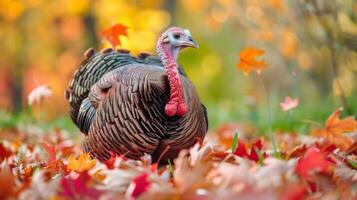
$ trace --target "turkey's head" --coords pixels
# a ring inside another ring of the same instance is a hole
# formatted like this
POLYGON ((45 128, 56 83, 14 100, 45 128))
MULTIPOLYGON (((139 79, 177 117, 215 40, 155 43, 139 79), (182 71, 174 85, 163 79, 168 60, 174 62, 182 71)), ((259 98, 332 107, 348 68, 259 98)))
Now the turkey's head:
POLYGON ((181 83, 180 77, 178 71, 177 57, 180 50, 184 48, 189 47, 198 48, 197 44, 192 37, 189 30, 176 27, 171 27, 161 34, 158 40, 157 45, 157 52, 161 59, 165 68, 168 77, 170 88, 170 98, 168 102, 165 107, 165 112, 167 116, 171 117, 176 115, 182 117, 187 113, 188 109, 187 105, 184 98, 183 89, 181 83))
POLYGON ((179 28, 173 27, 175 28, 171 28, 166 31, 166 36, 163 41, 165 42, 173 48, 177 48, 181 49, 187 47, 189 47, 198 48, 198 44, 194 41, 189 30, 187 29, 181 30, 183 29, 179 28))

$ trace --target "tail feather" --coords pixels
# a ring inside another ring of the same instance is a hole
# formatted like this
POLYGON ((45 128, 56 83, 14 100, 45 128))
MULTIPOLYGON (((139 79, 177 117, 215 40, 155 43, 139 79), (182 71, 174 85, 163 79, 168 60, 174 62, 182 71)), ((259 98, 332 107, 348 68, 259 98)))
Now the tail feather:
MULTIPOLYGON (((130 51, 120 49, 116 51, 108 49, 101 52, 96 52, 93 48, 89 48, 84 55, 85 59, 81 64, 79 68, 74 72, 73 79, 70 81, 68 90, 66 90, 65 96, 69 103, 71 119, 79 128, 83 133, 88 133, 89 128, 92 121, 95 116, 96 109, 91 104, 87 98, 91 88, 95 84, 107 73, 113 70, 129 64, 144 64, 155 65, 163 67, 161 60, 158 57, 145 53, 138 54, 138 58, 130 55, 130 51)), ((179 67, 179 73, 185 76, 186 75, 182 67, 179 67)))
POLYGON ((95 116, 96 112, 95 108, 91 105, 91 103, 88 98, 85 98, 82 102, 79 110, 77 120, 78 126, 81 131, 82 132, 86 134, 87 133, 88 133, 90 126, 95 116))
POLYGON ((80 129, 83 133, 87 133, 89 129, 91 121, 95 115, 95 108, 91 106, 90 102, 88 100, 84 100, 87 98, 91 88, 102 76, 112 70, 128 64, 139 63, 143 62, 125 52, 107 51, 96 53, 93 49, 89 49, 85 55, 85 59, 80 66, 78 70, 74 73, 73 78, 70 82, 69 88, 66 92, 66 97, 69 103, 70 109, 70 115, 73 121, 80 129))

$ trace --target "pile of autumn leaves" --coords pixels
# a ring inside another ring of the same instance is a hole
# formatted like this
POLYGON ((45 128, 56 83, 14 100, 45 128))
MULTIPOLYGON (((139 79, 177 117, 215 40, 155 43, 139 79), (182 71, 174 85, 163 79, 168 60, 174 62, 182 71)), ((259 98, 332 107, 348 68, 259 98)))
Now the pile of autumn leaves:
POLYGON ((271 142, 260 139, 251 142, 235 137, 232 130, 231 144, 234 146, 228 148, 220 142, 220 134, 209 134, 204 144, 197 144, 189 150, 182 150, 178 157, 173 163, 166 166, 159 166, 151 161, 150 155, 145 155, 139 160, 131 160, 122 155, 117 155, 113 153, 110 159, 103 163, 98 162, 82 152, 79 144, 75 144, 72 140, 64 139, 63 133, 59 130, 45 135, 33 135, 29 136, 22 141, 44 141, 39 144, 28 142, 2 140, 0 144, 0 199, 81 199, 137 199, 234 199, 238 196, 242 199, 284 199, 288 200, 297 199, 350 199, 356 197, 357 187, 357 159, 355 155, 357 148, 353 138, 356 132, 356 122, 352 116, 340 120, 340 108, 328 118, 324 127, 312 131, 311 135, 299 136, 289 134, 277 138, 278 145, 288 140, 291 145, 287 148, 279 147, 279 153, 273 156, 273 151, 267 149, 271 142))

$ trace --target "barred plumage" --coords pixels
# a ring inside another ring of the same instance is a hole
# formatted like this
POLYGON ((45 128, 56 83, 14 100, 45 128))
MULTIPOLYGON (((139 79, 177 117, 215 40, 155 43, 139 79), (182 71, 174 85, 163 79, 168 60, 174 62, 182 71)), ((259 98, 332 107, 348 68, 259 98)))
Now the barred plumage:
POLYGON ((74 122, 85 135, 84 149, 92 155, 102 161, 109 159, 111 151, 136 159, 147 153, 153 156, 155 162, 162 155, 162 161, 175 158, 181 149, 191 147, 198 141, 202 141, 207 131, 208 125, 206 109, 201 103, 193 85, 186 76, 182 68, 178 67, 185 101, 189 109, 185 116, 176 116, 170 117, 165 114, 165 106, 170 98, 170 87, 168 77, 160 58, 146 53, 142 53, 135 57, 125 50, 115 51, 108 49, 98 53, 91 49, 85 53, 85 59, 70 82, 69 88, 66 92, 66 96, 69 102, 71 118, 74 122))

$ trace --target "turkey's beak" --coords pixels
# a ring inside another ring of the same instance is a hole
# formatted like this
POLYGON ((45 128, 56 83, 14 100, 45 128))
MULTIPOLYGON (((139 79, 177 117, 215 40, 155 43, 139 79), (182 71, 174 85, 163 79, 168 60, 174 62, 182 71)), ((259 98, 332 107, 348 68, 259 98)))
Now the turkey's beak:
POLYGON ((181 46, 183 48, 187 47, 198 48, 199 46, 197 42, 191 37, 188 37, 187 41, 183 42, 181 46))

